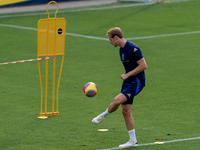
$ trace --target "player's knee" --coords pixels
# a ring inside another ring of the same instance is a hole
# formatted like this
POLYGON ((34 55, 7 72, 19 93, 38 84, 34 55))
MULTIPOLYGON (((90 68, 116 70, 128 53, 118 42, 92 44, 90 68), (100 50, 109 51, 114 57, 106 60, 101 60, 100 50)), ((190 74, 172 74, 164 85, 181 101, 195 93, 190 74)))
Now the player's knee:
POLYGON ((115 96, 113 103, 115 106, 119 106, 121 104, 119 99, 116 97, 115 96))
POLYGON ((122 112, 123 116, 126 116, 127 115, 127 111, 123 109, 122 108, 122 112))
POLYGON ((131 115, 131 111, 126 109, 122 108, 122 113, 124 117, 131 115))

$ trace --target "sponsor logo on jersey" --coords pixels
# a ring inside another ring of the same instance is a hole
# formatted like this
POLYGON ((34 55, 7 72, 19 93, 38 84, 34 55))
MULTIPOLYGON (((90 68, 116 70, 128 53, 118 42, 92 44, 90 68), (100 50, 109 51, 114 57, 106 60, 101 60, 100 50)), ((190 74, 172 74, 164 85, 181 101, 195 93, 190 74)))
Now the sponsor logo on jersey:
POLYGON ((131 94, 126 94, 130 97, 131 97, 131 94))
POLYGON ((139 49, 136 48, 135 47, 133 52, 135 52, 139 49))

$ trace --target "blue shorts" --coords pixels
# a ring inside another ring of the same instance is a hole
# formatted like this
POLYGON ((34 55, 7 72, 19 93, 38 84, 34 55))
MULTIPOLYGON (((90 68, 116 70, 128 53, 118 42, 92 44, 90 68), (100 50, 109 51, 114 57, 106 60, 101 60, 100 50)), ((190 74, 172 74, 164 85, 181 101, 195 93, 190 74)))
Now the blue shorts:
POLYGON ((141 92, 144 86, 139 85, 141 84, 133 83, 123 83, 121 90, 121 93, 126 96, 127 100, 126 102, 122 103, 123 104, 132 104, 133 102, 134 97, 141 92))

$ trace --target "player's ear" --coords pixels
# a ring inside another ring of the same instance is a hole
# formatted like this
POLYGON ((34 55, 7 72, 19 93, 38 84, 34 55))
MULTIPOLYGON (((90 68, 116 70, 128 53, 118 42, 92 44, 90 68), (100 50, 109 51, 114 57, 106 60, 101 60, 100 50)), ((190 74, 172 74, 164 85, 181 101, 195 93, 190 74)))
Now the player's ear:
POLYGON ((116 34, 113 38, 113 39, 117 39, 118 37, 116 34))

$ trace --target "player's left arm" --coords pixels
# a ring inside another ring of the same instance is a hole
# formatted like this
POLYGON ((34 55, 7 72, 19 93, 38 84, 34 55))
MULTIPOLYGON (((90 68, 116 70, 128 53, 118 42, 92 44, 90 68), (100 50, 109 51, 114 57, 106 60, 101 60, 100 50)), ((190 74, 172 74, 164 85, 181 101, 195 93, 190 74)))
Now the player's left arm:
POLYGON ((138 65, 135 69, 125 74, 123 74, 121 75, 121 79, 125 80, 126 79, 131 76, 135 75, 145 70, 146 68, 147 70, 147 65, 145 60, 146 59, 142 58, 141 59, 137 61, 138 65))

